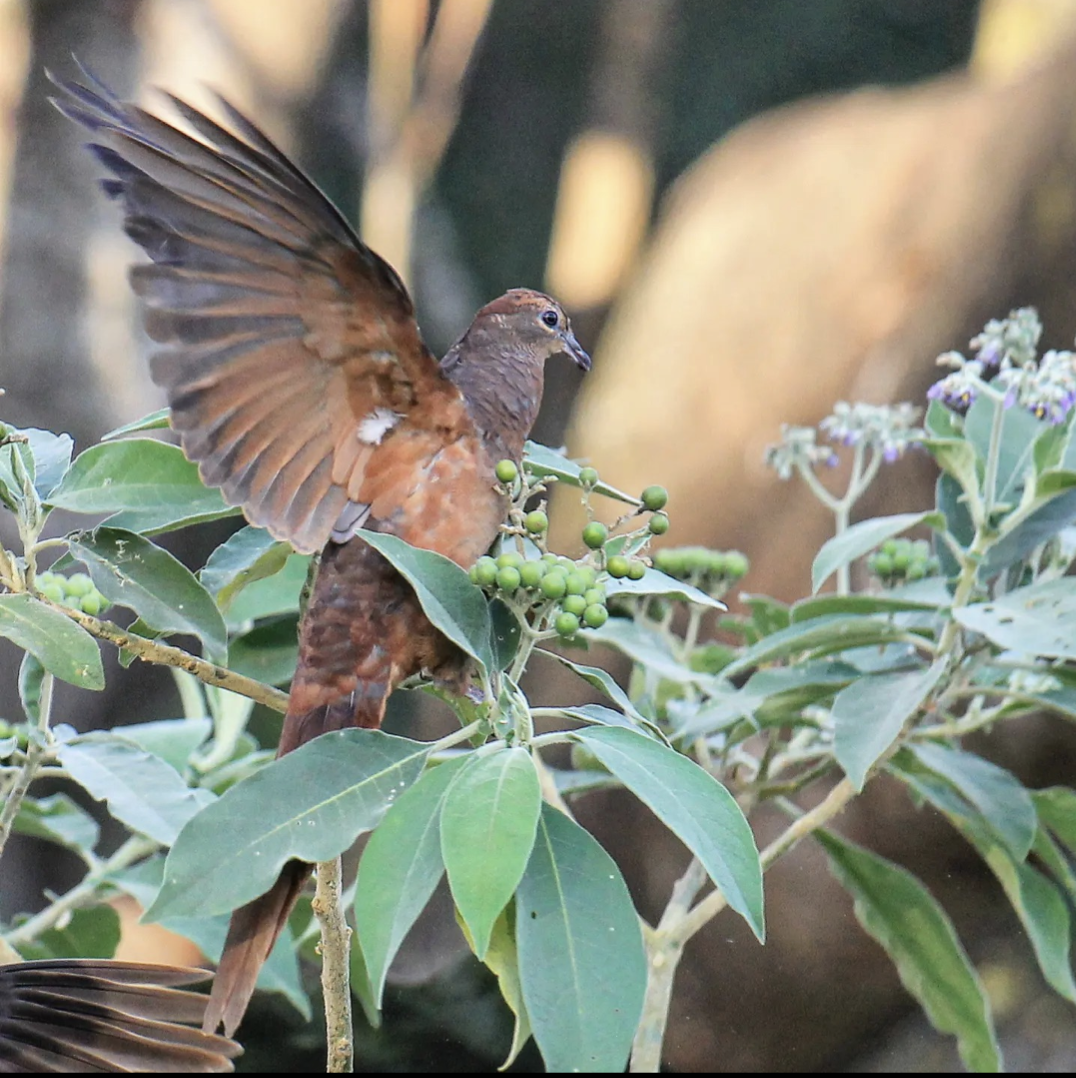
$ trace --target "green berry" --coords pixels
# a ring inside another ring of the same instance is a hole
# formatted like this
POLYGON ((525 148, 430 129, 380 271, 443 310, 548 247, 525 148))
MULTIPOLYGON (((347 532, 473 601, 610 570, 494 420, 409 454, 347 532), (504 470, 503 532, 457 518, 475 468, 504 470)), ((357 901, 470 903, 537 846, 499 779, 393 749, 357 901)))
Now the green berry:
POLYGON ((586 565, 580 565, 575 570, 583 579, 588 589, 596 585, 597 578, 597 573, 593 567, 586 565))
POLYGON ((635 581, 642 580, 646 572, 646 567, 645 563, 639 560, 634 560, 630 562, 628 572, 628 579, 635 581))
POLYGON ((578 616, 582 616, 587 606, 586 601, 583 595, 575 594, 568 594, 562 599, 561 604, 563 610, 571 614, 578 616))
POLYGON ((487 556, 483 556, 476 563, 471 571, 473 582, 484 587, 489 587, 495 584, 497 575, 498 565, 494 558, 487 556))
POLYGON ((749 567, 749 563, 748 559, 742 552, 733 550, 725 553, 725 571, 728 576, 739 580, 747 574, 749 567))
POLYGON ((540 510, 536 510, 527 514, 525 518, 524 523, 526 530, 532 534, 539 534, 543 533, 548 529, 549 523, 548 517, 546 513, 540 510))
POLYGON ((517 590, 521 583, 521 574, 519 569, 512 567, 506 567, 498 570, 496 576, 497 587, 502 591, 509 594, 517 590))
POLYGON ((912 562, 912 553, 906 549, 899 550, 891 556, 891 562, 894 571, 900 573, 908 570, 912 562))
POLYGON ((628 575, 630 571, 630 560, 622 555, 614 555, 608 559, 606 567, 609 575, 615 578, 622 578, 628 575))
POLYGON ((719 551, 712 551, 707 552, 706 563, 706 572, 715 577, 724 577, 729 574, 728 561, 727 555, 723 552, 719 551))
POLYGON ((515 482, 519 474, 518 467, 514 461, 507 459, 503 459, 496 464, 495 469, 495 473, 497 480, 506 486, 515 482))
POLYGON ((524 560, 522 556, 517 552, 513 551, 507 551, 500 554, 496 560, 496 564, 499 569, 511 568, 517 569, 523 564, 524 560))
POLYGON ((656 569, 676 578, 683 573, 684 567, 682 551, 674 548, 667 548, 659 551, 653 556, 656 569))
POLYGON ((887 539, 881 546, 880 551, 885 554, 891 557, 896 554, 899 548, 899 541, 895 539, 887 539))
POLYGON ((649 519, 648 527, 651 534, 656 535, 663 535, 669 530, 669 517, 665 514, 660 512, 655 514, 649 519))
POLYGON ((88 574, 82 573, 75 573, 66 579, 65 589, 68 595, 74 597, 79 598, 88 594, 94 589, 93 583, 88 574))
POLYGON ((526 561, 519 568, 522 585, 527 588, 533 589, 538 587, 546 572, 546 564, 540 561, 526 561))
POLYGON ((556 618, 554 624, 555 630, 561 637, 566 638, 572 637, 578 632, 580 625, 580 620, 578 616, 567 612, 562 612, 556 618))
POLYGON ((608 618, 608 610, 604 605, 596 604, 591 604, 586 606, 582 616, 584 625, 590 628, 599 628, 604 625, 608 618))
POLYGON ((599 479, 598 472, 592 467, 585 467, 580 470, 579 479, 581 486, 586 489, 591 489, 598 483, 599 479))
POLYGON ((54 603, 61 604, 65 602, 66 594, 62 586, 54 580, 42 585, 39 579, 38 589, 42 595, 54 603))
POLYGON ((608 537, 608 530, 605 525, 597 521, 592 521, 585 526, 582 533, 583 542, 589 549, 597 549, 603 546, 608 537))
POLYGON ((544 597, 554 600, 562 598, 567 593, 567 576, 559 567, 546 572, 541 581, 540 589, 544 597))
POLYGON ((99 593, 95 591, 91 592, 82 596, 79 600, 79 606, 84 613, 92 616, 96 616, 101 612, 103 605, 103 596, 99 593))
POLYGON ((880 577, 887 577, 893 574, 893 557, 885 553, 879 553, 874 558, 871 567, 874 573, 880 577))
POLYGON ((542 553, 540 560, 548 565, 557 565, 559 562, 559 556, 550 552, 542 553))
POLYGON ((915 581, 923 579, 926 575, 926 566, 924 562, 914 561, 909 567, 906 573, 906 579, 909 581, 915 581))
POLYGON ((667 491, 664 487, 657 485, 653 485, 646 488, 642 493, 641 498, 644 508, 652 512, 656 512, 664 508, 668 500, 668 495, 667 491))
POLYGON ((582 571, 573 571, 568 574, 566 578, 566 592, 568 595, 583 596, 588 588, 592 583, 582 571))
POLYGON ((600 588, 589 588, 584 594, 585 601, 589 605, 604 605, 606 601, 606 594, 604 590, 600 588))

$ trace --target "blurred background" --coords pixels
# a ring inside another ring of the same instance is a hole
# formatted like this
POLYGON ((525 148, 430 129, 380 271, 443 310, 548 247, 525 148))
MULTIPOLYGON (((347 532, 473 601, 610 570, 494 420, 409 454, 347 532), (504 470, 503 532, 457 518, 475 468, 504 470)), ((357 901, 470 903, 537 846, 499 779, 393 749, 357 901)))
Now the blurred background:
MULTIPOLYGON (((1076 6, 1073 0, 209 0, 0 0, 0 378, 3 421, 71 432, 82 449, 107 430, 160 406, 124 272, 136 254, 98 188, 80 133, 49 106, 45 68, 73 77, 72 52, 120 95, 163 108, 156 85, 212 110, 206 87, 220 90, 291 152, 411 285, 427 341, 439 353, 465 328, 477 306, 511 286, 543 287, 563 300, 596 367, 584 384, 566 365, 552 372, 536 437, 590 460, 607 480, 630 491, 658 481, 670 489, 671 542, 742 548, 752 560, 746 588, 790 601, 809 590, 809 564, 831 521, 801 487, 780 484, 761 464, 782 423, 816 424, 838 399, 921 402, 939 352, 964 346, 985 321, 1021 304, 1039 307, 1049 348, 1069 345, 1076 330, 1076 6)), ((803 848, 766 877, 770 943, 762 950, 734 920, 718 919, 692 943, 678 983, 665 1063, 679 1071, 954 1070, 956 1053, 919 1018, 882 952, 864 936, 816 850, 803 848)), ((1076 1064, 1076 1024, 1065 1004, 1044 992, 1006 902, 959 839, 880 780, 841 822, 850 836, 917 871, 947 907, 994 998, 1011 1069, 1070 1072, 1076 1064)), ((382 1032, 360 1035, 359 1061, 372 1070, 492 1070, 508 1048, 509 1019, 480 970, 431 937, 415 938, 382 1032)), ((688 857, 642 808, 612 794, 589 798, 581 815, 623 864, 642 913, 657 914, 688 857)), ((269 999, 244 1027, 248 1069, 319 1069, 318 1032, 269 999)), ((1037 787, 1071 775, 1073 740, 1063 728, 1029 723, 979 749, 1037 787)), ((168 676, 143 671, 112 678, 109 693, 66 697, 81 728, 168 714, 168 676)), ((62 858, 27 840, 4 862, 0 913, 30 908, 64 871, 62 858)), ((891 469, 861 509, 863 515, 925 507, 934 481, 924 460, 910 459, 891 469)), ((0 652, 0 715, 16 712, 16 655, 0 652)), ((168 959, 175 943, 130 931, 127 957, 168 959)), ((195 566, 223 535, 208 529, 171 545, 195 566)), ((548 679, 529 685, 533 697, 564 700, 568 688, 548 679)), ((572 504, 558 507, 563 545, 573 544, 572 504)))

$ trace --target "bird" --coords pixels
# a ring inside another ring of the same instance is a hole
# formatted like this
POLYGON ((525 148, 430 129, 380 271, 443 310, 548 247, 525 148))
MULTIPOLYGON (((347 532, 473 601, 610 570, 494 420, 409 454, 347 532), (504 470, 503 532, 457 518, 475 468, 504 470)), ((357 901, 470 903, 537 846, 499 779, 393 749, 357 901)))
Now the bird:
POLYGON ((232 1072, 232 1060, 243 1051, 235 1041, 199 1030, 209 997, 179 988, 210 978, 207 970, 96 959, 54 959, 0 964, 0 1073, 122 1071, 132 1070, 213 1073, 232 1072))
MULTIPOLYGON (((216 98, 223 124, 171 94, 165 95, 190 133, 132 103, 123 103, 83 67, 84 83, 49 77, 62 92, 53 104, 92 134, 89 148, 109 174, 101 186, 123 211, 123 228, 150 258, 130 270, 130 283, 140 299, 148 336, 159 346, 150 359, 151 376, 164 389, 183 451, 198 464, 201 477, 249 520, 302 553, 320 553, 320 564, 299 630, 299 653, 278 749, 283 756, 328 730, 380 727, 390 693, 405 679, 423 673, 454 692, 472 692, 468 658, 428 621, 410 584, 362 538, 364 530, 389 534, 468 567, 491 547, 507 515, 509 496, 494 474, 500 459, 518 461, 541 404, 546 359, 564 354, 585 372, 592 365, 560 303, 539 291, 515 287, 485 305, 439 361, 421 338, 412 299, 396 271, 365 244, 323 193, 261 130, 221 96, 216 98)), ((252 996, 257 975, 311 872, 311 865, 292 860, 268 892, 234 912, 203 1028, 234 1034, 252 996)))

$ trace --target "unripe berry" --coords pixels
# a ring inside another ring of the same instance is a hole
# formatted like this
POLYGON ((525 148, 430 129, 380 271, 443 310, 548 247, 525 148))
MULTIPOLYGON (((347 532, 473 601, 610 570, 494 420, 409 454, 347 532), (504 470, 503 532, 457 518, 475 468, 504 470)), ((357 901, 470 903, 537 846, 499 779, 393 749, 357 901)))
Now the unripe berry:
POLYGON ((912 563, 912 555, 910 551, 906 549, 901 549, 891 556, 893 570, 897 572, 903 572, 907 571, 912 563))
POLYGON ((599 479, 598 472, 592 467, 584 467, 580 470, 579 477, 580 484, 586 489, 592 488, 598 483, 599 479))
POLYGON ((66 579, 65 588, 67 595, 78 598, 87 595, 94 589, 93 582, 87 573, 75 573, 66 579))
POLYGON ((562 612, 555 620, 554 626, 556 631, 561 637, 568 638, 576 634, 580 626, 580 621, 578 616, 567 612, 562 612))
POLYGON ((675 549, 663 549, 656 552, 654 556, 654 564, 657 569, 671 576, 677 576, 684 571, 682 551, 675 549))
POLYGON ((524 523, 526 530, 532 534, 539 534, 543 533, 548 529, 549 521, 546 513, 540 510, 536 510, 527 514, 525 518, 524 523))
POLYGON ((592 521, 585 526, 582 533, 583 542, 589 549, 597 549, 603 546, 608 537, 608 530, 605 525, 597 521, 592 521))
POLYGON ((55 603, 60 604, 65 602, 66 594, 62 586, 54 580, 42 585, 39 583, 39 590, 43 596, 55 603))
POLYGON ((728 551, 725 555, 725 571, 728 576, 739 579, 747 574, 749 567, 749 562, 747 557, 740 551, 728 551))
POLYGON ((587 607, 587 604, 584 596, 576 594, 568 594, 562 599, 561 604, 563 610, 571 614, 578 616, 582 616, 587 607))
POLYGON ((628 579, 635 581, 642 580, 646 572, 646 567, 645 563, 639 560, 634 560, 629 563, 628 579))
POLYGON ((583 596, 592 582, 580 571, 573 571, 568 574, 566 578, 566 592, 568 595, 583 596))
POLYGON ((504 592, 509 594, 517 590, 521 583, 521 575, 519 569, 512 567, 506 567, 498 570, 496 576, 496 582, 499 589, 504 592))
POLYGON ((560 599, 566 594, 567 588, 566 584, 567 578, 566 574, 558 567, 548 571, 541 580, 540 589, 543 595, 548 599, 560 599))
POLYGON ((883 553, 878 553, 873 560, 872 567, 875 574, 881 577, 891 576, 893 572, 893 558, 887 554, 883 553))
POLYGON ((652 535, 663 535, 669 530, 669 519, 667 515, 659 512, 654 514, 650 519, 647 527, 652 535))
POLYGON ((499 569, 510 568, 518 569, 523 563, 524 559, 518 552, 512 551, 507 551, 500 554, 496 560, 496 564, 499 569))
POLYGON ((604 590, 600 588, 590 588, 584 593, 584 597, 588 605, 604 605, 606 599, 606 595, 604 590))
POLYGON ((540 561, 526 561, 518 568, 523 586, 532 589, 537 588, 545 574, 546 570, 546 564, 540 561))
POLYGON ((96 616, 101 612, 103 605, 103 597, 97 591, 92 591, 80 597, 79 602, 79 606, 84 613, 92 616, 96 616))
POLYGON ((495 469, 495 473, 496 477, 502 484, 507 485, 514 483, 519 476, 518 467, 514 461, 507 459, 503 459, 496 464, 495 469))
POLYGON ((608 619, 608 610, 604 605, 596 604, 587 605, 583 613, 583 624, 590 628, 600 628, 608 619))
POLYGON ((664 487, 657 485, 648 486, 642 493, 641 498, 644 507, 648 510, 654 512, 658 511, 664 508, 668 500, 668 493, 664 487))
POLYGON ((630 563, 628 559, 622 555, 614 555, 608 559, 606 567, 609 575, 615 578, 622 578, 628 575, 630 568, 630 563))
POLYGON ((498 567, 496 562, 491 556, 484 556, 476 562, 471 571, 471 578, 474 583, 484 587, 491 587, 496 581, 498 567))

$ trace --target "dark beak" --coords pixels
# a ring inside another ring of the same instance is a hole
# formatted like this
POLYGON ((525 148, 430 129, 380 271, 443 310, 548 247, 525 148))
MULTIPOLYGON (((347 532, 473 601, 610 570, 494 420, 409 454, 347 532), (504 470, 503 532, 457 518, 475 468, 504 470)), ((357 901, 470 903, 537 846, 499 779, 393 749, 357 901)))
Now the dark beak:
POLYGON ((585 372, 590 371, 592 366, 591 358, 578 342, 573 333, 570 330, 563 335, 562 340, 564 347, 564 353, 574 360, 577 366, 585 372))

